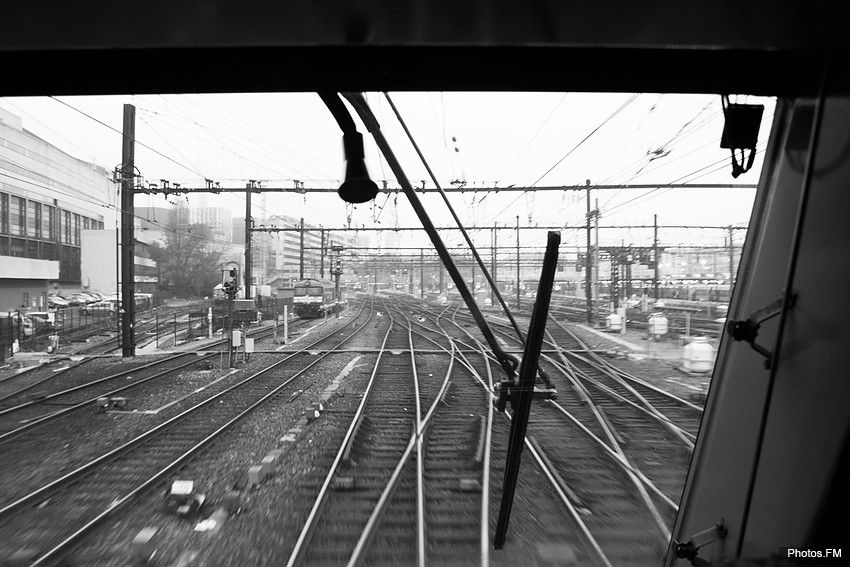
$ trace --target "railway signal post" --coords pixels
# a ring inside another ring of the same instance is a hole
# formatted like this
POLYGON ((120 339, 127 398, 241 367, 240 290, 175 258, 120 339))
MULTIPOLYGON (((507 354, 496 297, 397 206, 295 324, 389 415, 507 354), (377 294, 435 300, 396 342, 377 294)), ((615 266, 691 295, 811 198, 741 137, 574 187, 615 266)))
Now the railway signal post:
POLYGON ((340 295, 339 280, 342 273, 341 253, 344 249, 344 247, 339 245, 332 246, 332 250, 336 255, 335 260, 330 270, 330 272, 334 279, 334 299, 337 304, 335 309, 337 318, 339 318, 339 313, 341 308, 340 303, 340 295))
POLYGON ((239 282, 238 268, 232 267, 227 269, 222 270, 222 284, 223 292, 228 296, 228 340, 229 368, 235 368, 233 337, 233 321, 234 301, 238 288, 239 282))

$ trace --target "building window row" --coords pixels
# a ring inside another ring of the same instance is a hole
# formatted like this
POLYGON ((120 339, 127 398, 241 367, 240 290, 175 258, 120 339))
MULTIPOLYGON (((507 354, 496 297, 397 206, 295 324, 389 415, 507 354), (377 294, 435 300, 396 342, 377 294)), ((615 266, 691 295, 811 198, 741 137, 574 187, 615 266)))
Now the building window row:
POLYGON ((29 201, 25 198, 0 192, 0 235, 4 235, 54 241, 60 236, 62 244, 79 246, 81 242, 81 230, 90 229, 102 230, 105 226, 102 221, 65 210, 60 210, 54 206, 35 201, 29 201))

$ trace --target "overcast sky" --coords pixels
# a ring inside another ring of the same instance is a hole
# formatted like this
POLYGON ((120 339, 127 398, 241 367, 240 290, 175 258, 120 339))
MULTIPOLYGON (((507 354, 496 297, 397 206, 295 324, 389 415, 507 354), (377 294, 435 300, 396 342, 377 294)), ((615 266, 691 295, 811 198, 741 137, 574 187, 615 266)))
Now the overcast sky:
MULTIPOLYGON (((766 104, 755 164, 749 173, 732 178, 729 151, 718 147, 723 125, 719 95, 512 93, 389 93, 443 188, 465 181, 468 192, 451 199, 466 226, 515 225, 518 214, 521 225, 583 226, 586 207, 585 192, 485 193, 490 187, 583 185, 588 179, 593 184, 757 184, 773 113, 773 99, 738 97, 737 102, 766 104)), ((248 179, 262 180, 265 186, 291 187, 297 179, 312 187, 338 187, 343 169, 340 128, 316 93, 287 94, 170 95, 34 98, 0 98, 0 106, 22 117, 25 128, 74 156, 112 169, 120 163, 123 104, 136 106, 136 167, 149 182, 169 181, 197 187, 208 177, 226 186, 243 187, 248 179)), ((602 225, 651 224, 656 213, 660 225, 741 225, 748 222, 754 191, 749 189, 667 189, 651 191, 633 189, 594 191, 591 199, 600 203, 602 225)), ((347 207, 336 195, 267 194, 253 199, 255 218, 283 213, 325 226, 385 227, 421 226, 403 194, 392 191, 367 204, 347 207)), ((434 187, 383 94, 372 93, 366 96, 410 181, 434 187)), ((399 188, 370 135, 351 111, 366 140, 367 164, 374 180, 388 179, 391 190, 399 188)), ((244 196, 191 196, 191 204, 232 207, 234 216, 244 216, 244 196)), ((723 234, 713 231, 661 234, 667 240, 722 242, 723 234)), ((422 198, 437 226, 452 224, 439 197, 429 195, 422 198)), ((641 246, 651 242, 651 231, 636 230, 602 234, 641 246)), ((564 244, 583 244, 584 234, 567 228, 561 233, 564 244)), ((425 242, 421 234, 405 233, 401 245, 420 246, 425 242)), ((137 206, 163 205, 163 198, 139 196, 137 206)), ((543 242, 546 234, 540 230, 536 237, 524 237, 522 243, 543 242)), ((476 239, 477 245, 490 245, 488 233, 476 239)), ((446 234, 444 238, 452 245, 460 239, 446 234)))

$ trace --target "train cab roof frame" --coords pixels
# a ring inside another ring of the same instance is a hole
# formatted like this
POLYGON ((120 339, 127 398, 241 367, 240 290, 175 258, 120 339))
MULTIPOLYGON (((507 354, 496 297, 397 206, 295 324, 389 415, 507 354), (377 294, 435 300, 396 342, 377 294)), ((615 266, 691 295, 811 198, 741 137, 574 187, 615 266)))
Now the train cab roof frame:
MULTIPOLYGON (((850 210, 850 160, 845 159, 850 142, 850 46, 842 3, 742 0, 733 4, 664 2, 513 2, 505 0, 423 3, 416 0, 317 4, 248 0, 236 4, 222 0, 183 4, 157 0, 134 12, 109 0, 80 0, 70 10, 24 1, 5 8, 0 50, 7 80, 0 82, 0 96, 238 92, 399 91, 549 91, 750 94, 779 98, 773 128, 729 318, 738 320, 792 291, 797 301, 763 335, 781 347, 770 370, 748 346, 723 342, 674 532, 675 540, 694 543, 694 558, 717 566, 789 561, 777 556, 779 548, 840 547, 846 536, 841 519, 850 505, 850 434, 848 360, 842 354, 850 340, 850 310, 841 285, 850 278, 850 262, 843 262, 850 237, 837 211, 850 210), (700 545, 700 537, 723 520, 725 538, 700 545)), ((673 554, 668 554, 665 565, 682 564, 673 554)))

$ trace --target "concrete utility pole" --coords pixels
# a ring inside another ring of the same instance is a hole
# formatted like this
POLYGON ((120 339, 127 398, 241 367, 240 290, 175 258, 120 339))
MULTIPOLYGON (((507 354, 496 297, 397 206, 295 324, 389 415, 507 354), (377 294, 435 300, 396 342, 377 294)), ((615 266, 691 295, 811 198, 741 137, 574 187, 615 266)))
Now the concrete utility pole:
POLYGON ((517 306, 518 311, 521 307, 520 263, 520 237, 519 214, 516 217, 516 284, 517 306))
POLYGON ((471 262, 471 290, 473 298, 477 301, 475 285, 475 261, 474 256, 471 262))
MULTIPOLYGON (((599 295, 598 291, 599 271, 600 262, 599 259, 599 222, 600 212, 598 203, 598 199, 595 199, 594 218, 594 227, 595 231, 594 236, 594 240, 592 264, 592 280, 591 285, 592 295, 592 299, 597 300, 599 295)), ((598 320, 598 314, 596 309, 597 303, 593 309, 593 316, 594 320, 598 320)))
POLYGON ((592 278, 592 264, 591 235, 591 223, 592 213, 590 207, 590 180, 587 180, 586 219, 586 246, 587 250, 586 257, 586 277, 585 286, 587 321, 588 325, 593 325, 592 278))
POLYGON ((423 249, 420 248, 420 298, 424 298, 424 288, 425 290, 424 281, 424 254, 423 249))
POLYGON ((320 246, 321 250, 320 255, 320 278, 324 280, 324 270, 325 248, 325 233, 324 229, 320 226, 320 246))
POLYGON ((730 276, 729 281, 730 297, 733 290, 735 281, 736 273, 734 265, 735 250, 733 238, 733 227, 728 225, 729 253, 729 270, 730 276))
POLYGON ((304 280, 304 219, 305 218, 301 217, 300 222, 300 278, 298 279, 304 280))
POLYGON ((245 299, 251 299, 252 267, 251 229, 252 228, 251 205, 251 194, 254 187, 255 181, 251 180, 246 186, 246 198, 245 227, 245 256, 244 279, 244 286, 245 290, 244 295, 245 299))
MULTIPOLYGON (((493 281, 495 285, 498 285, 496 256, 497 246, 497 223, 494 222, 494 227, 492 231, 491 238, 492 245, 491 248, 491 272, 493 281)), ((491 288, 491 305, 496 306, 495 290, 491 288)))
POLYGON ((654 214, 654 220, 653 255, 654 273, 653 277, 654 299, 659 300, 659 278, 660 274, 658 246, 658 233, 657 214, 654 214))
POLYGON ((134 321, 135 317, 134 260, 135 256, 134 243, 134 188, 135 172, 134 157, 135 135, 135 109, 133 105, 125 104, 123 115, 123 133, 121 179, 121 256, 122 288, 121 305, 118 311, 118 315, 121 319, 121 331, 122 357, 135 357, 134 321))

